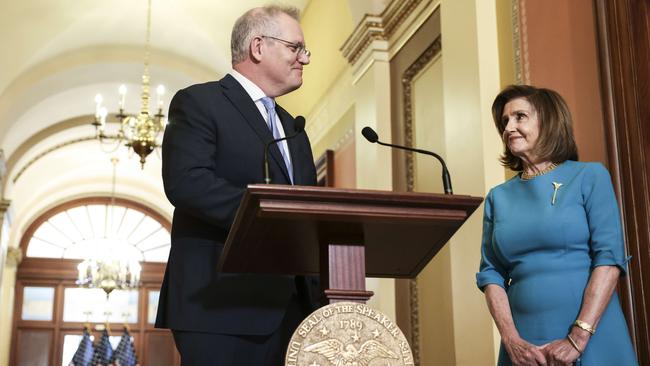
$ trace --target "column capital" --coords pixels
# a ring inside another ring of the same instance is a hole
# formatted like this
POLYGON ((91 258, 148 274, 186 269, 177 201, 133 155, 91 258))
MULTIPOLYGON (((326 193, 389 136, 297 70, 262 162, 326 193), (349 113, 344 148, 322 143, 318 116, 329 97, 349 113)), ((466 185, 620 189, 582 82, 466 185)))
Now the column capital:
POLYGON ((6 260, 7 265, 11 266, 16 267, 21 263, 23 258, 23 254, 21 249, 16 247, 10 247, 7 249, 6 260))

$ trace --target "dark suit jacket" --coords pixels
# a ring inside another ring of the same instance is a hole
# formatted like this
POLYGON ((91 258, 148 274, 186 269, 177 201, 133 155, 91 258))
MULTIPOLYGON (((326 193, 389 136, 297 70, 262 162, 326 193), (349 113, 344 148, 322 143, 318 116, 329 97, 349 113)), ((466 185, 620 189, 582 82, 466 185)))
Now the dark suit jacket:
MULTIPOLYGON (((170 102, 169 123, 164 134, 162 174, 166 195, 175 208, 171 236, 172 246, 160 294, 156 326, 178 330, 228 334, 255 335, 268 335, 278 328, 290 299, 295 294, 304 297, 302 279, 289 276, 272 276, 216 273, 215 268, 247 183, 263 183, 263 156, 264 144, 272 139, 272 135, 257 107, 243 88, 232 76, 228 75, 219 81, 191 86, 178 92, 170 102)), ((316 185, 316 177, 311 148, 307 137, 304 133, 288 141, 296 185, 316 185)), ((270 151, 270 173, 274 184, 290 184, 288 174, 278 147, 274 145, 270 151)), ((286 134, 294 132, 294 118, 278 105, 277 110, 286 134)))

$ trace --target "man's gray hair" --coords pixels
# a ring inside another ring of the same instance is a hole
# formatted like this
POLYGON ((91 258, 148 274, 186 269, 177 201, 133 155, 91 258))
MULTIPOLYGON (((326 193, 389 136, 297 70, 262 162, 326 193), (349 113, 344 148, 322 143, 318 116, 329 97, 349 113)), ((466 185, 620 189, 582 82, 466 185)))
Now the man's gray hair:
POLYGON ((298 21, 300 13, 297 8, 288 6, 270 5, 252 9, 243 14, 235 23, 232 30, 231 41, 232 64, 233 66, 243 61, 248 57, 250 44, 253 38, 257 36, 263 35, 279 37, 281 32, 275 20, 278 15, 283 13, 298 21))

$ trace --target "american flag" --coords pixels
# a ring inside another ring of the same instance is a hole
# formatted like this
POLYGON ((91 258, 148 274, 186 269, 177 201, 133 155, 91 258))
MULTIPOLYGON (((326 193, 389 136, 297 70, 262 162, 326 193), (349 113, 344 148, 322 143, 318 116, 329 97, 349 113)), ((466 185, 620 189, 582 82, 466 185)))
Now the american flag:
POLYGON ((134 346, 132 342, 131 337, 129 333, 128 328, 124 327, 124 332, 118 345, 113 356, 113 363, 117 366, 135 366, 137 363, 137 358, 134 346))
POLYGON ((69 365, 70 366, 90 366, 93 356, 94 348, 87 327, 84 327, 82 339, 69 365))
POLYGON ((91 365, 94 366, 100 365, 103 366, 110 365, 112 357, 113 351, 112 347, 109 341, 109 337, 108 330, 104 329, 101 339, 96 343, 91 365))

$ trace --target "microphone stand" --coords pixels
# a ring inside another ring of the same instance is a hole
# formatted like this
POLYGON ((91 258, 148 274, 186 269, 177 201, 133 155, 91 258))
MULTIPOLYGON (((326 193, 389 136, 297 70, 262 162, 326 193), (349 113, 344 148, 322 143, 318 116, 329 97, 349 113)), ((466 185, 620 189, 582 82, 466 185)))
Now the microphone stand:
POLYGON ((452 186, 449 172, 447 167, 442 157, 437 154, 433 152, 419 149, 415 148, 410 148, 402 146, 392 144, 388 143, 384 143, 380 141, 375 141, 381 145, 391 147, 407 151, 410 151, 432 156, 436 158, 440 162, 442 166, 442 177, 443 183, 444 193, 449 195, 453 194, 452 186))
POLYGON ((420 153, 427 155, 433 156, 441 163, 442 167, 442 176, 444 191, 444 193, 449 195, 453 194, 450 175, 445 162, 443 158, 437 154, 433 152, 425 150, 386 143, 379 141, 377 133, 373 129, 369 127, 364 127, 362 130, 362 134, 369 142, 373 143, 377 143, 381 145, 398 149, 420 153))
POLYGON ((305 119, 301 116, 297 116, 295 119, 295 132, 291 135, 276 139, 272 140, 265 144, 264 155, 264 180, 265 184, 270 184, 271 182, 269 164, 268 159, 269 147, 272 145, 285 140, 291 139, 302 133, 304 131, 305 123, 305 119))

